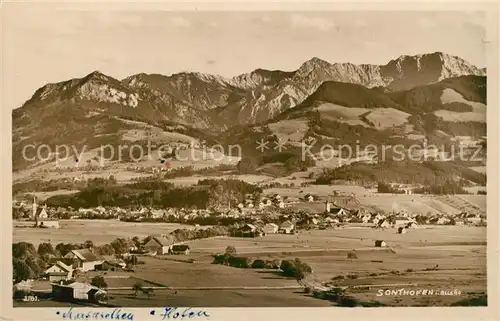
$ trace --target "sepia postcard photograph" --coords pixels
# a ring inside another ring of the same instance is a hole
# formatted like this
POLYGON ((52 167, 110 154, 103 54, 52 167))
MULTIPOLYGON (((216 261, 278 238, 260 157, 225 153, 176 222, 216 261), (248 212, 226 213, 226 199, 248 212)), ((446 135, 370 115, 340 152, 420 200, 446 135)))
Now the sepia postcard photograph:
POLYGON ((333 10, 258 8, 254 10, 186 7, 164 11, 135 6, 106 10, 97 6, 20 3, 2 4, 2 107, 10 144, 2 193, 8 208, 3 222, 11 228, 3 243, 13 255, 4 255, 10 297, 2 300, 19 312, 37 308, 56 308, 53 319, 131 319, 126 308, 164 307, 146 312, 153 317, 209 319, 211 308, 363 308, 426 307, 486 307, 497 304, 488 295, 490 275, 499 271, 487 269, 490 248, 488 226, 498 235, 498 220, 487 210, 499 195, 486 178, 497 140, 488 154, 488 130, 498 128, 498 109, 492 117, 486 110, 498 107, 498 85, 489 92, 497 78, 497 17, 483 7, 441 6, 439 10, 381 7, 375 10, 333 10))

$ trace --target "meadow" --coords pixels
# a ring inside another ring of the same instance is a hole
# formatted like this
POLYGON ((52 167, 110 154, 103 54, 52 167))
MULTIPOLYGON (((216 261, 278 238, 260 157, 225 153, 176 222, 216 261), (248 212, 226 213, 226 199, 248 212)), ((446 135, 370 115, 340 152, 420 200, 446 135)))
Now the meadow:
MULTIPOLYGON (((365 301, 377 301, 391 305, 440 305, 449 304, 464 298, 478 296, 486 292, 486 228, 463 226, 422 226, 410 229, 407 234, 397 234, 395 229, 376 229, 361 226, 321 230, 302 231, 295 235, 270 234, 260 238, 239 238, 229 237, 195 240, 187 242, 191 249, 190 255, 172 256, 140 257, 144 264, 137 265, 135 272, 107 272, 103 275, 110 288, 110 304, 118 306, 149 306, 171 304, 196 306, 332 306, 331 302, 314 298, 304 292, 295 279, 284 277, 278 270, 243 269, 213 264, 213 254, 224 252, 227 246, 235 246, 238 255, 265 260, 278 260, 299 258, 310 265, 313 271, 309 278, 311 283, 345 287, 350 286, 348 294, 365 301), (378 290, 403 288, 460 290, 464 295, 457 297, 437 296, 433 297, 377 296, 378 290), (168 288, 155 290, 155 295, 150 298, 143 294, 135 296, 131 288, 138 279, 146 286, 168 288), (387 241, 387 248, 376 248, 373 243, 378 239, 387 241), (355 253, 355 258, 347 258, 348 252, 355 253), (363 288, 351 288, 360 284, 363 288)), ((50 241, 54 243, 63 242, 83 242, 89 238, 96 244, 109 242, 117 237, 144 236, 160 233, 167 233, 177 228, 186 227, 178 224, 131 223, 115 221, 84 221, 71 220, 61 222, 67 227, 51 231, 50 241)), ((44 229, 15 228, 14 241, 27 241, 36 244, 49 240, 44 229)), ((84 282, 103 272, 88 272, 80 276, 84 282)))
POLYGON ((194 228, 194 226, 171 223, 143 223, 125 222, 114 220, 60 220, 60 229, 50 229, 48 234, 48 229, 39 229, 27 227, 34 222, 19 222, 13 221, 14 228, 13 233, 13 243, 22 241, 31 243, 36 246, 40 243, 45 242, 49 242, 55 245, 61 242, 66 243, 83 243, 87 240, 92 240, 94 244, 107 244, 117 238, 125 238, 137 236, 141 238, 151 235, 167 234, 179 228, 194 228))

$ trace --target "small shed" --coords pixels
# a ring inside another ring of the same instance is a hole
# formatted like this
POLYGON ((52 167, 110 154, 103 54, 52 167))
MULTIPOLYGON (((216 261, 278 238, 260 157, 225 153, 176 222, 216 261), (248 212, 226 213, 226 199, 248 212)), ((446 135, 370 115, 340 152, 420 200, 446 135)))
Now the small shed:
POLYGON ((386 247, 387 245, 387 243, 385 241, 381 240, 376 240, 375 243, 375 247, 386 247))
POLYGON ((404 227, 399 227, 398 230, 398 234, 405 234, 407 231, 408 230, 404 227))
POLYGON ((171 254, 179 254, 188 255, 190 251, 190 249, 188 245, 174 245, 171 250, 171 254))

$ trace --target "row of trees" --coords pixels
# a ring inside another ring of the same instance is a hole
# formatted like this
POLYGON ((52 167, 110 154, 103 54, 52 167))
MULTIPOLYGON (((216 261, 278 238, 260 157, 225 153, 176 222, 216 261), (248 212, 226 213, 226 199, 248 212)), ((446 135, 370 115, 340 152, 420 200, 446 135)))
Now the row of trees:
POLYGON ((244 200, 246 194, 251 193, 261 193, 262 189, 256 186, 239 180, 229 179, 209 179, 199 181, 197 186, 181 187, 177 187, 172 184, 158 180, 144 181, 122 186, 104 186, 100 185, 88 187, 73 195, 60 195, 49 198, 46 202, 49 206, 71 207, 76 208, 85 207, 110 206, 130 207, 133 206, 166 207, 187 208, 205 208, 230 201, 235 202, 239 202, 244 200))
POLYGON ((303 279, 312 272, 312 268, 307 263, 303 262, 298 258, 294 260, 269 260, 255 259, 243 256, 237 254, 237 249, 233 246, 228 246, 226 249, 224 254, 214 255, 213 264, 219 264, 226 265, 238 268, 270 269, 277 269, 281 270, 282 274, 287 277, 292 277, 298 280, 302 280, 303 279))
POLYGON ((265 154, 257 157, 248 156, 242 158, 239 162, 237 166, 238 171, 242 174, 252 174, 256 172, 257 168, 265 164, 278 163, 283 164, 287 174, 288 173, 299 171, 306 171, 310 167, 314 167, 316 163, 314 159, 307 155, 303 160, 300 153, 288 152, 278 152, 276 153, 265 154))

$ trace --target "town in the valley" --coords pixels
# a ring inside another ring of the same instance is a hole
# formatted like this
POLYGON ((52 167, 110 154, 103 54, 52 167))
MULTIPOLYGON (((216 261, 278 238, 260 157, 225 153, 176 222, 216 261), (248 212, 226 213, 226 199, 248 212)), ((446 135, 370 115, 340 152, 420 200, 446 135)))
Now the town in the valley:
POLYGON ((327 11, 315 12, 261 11, 110 11, 103 15, 94 10, 47 10, 43 15, 20 6, 2 21, 8 41, 5 60, 12 64, 1 73, 12 118, 12 301, 15 308, 50 307, 401 307, 487 306, 487 224, 492 198, 487 201, 487 127, 488 112, 487 87, 485 16, 482 11, 327 11))
MULTIPOLYGON (((306 192, 309 186, 293 188, 272 184, 261 192, 245 193, 239 203, 229 202, 208 208, 163 208, 155 206, 137 206, 55 207, 36 196, 13 202, 15 243, 13 251, 21 256, 32 255, 33 264, 14 263, 16 278, 14 288, 15 298, 21 300, 20 307, 28 304, 50 306, 71 302, 83 305, 93 305, 148 304, 164 299, 182 303, 182 298, 198 291, 232 296, 241 291, 250 296, 261 291, 282 292, 289 296, 296 292, 298 304, 316 306, 332 300, 330 296, 338 296, 339 291, 349 300, 364 302, 363 289, 367 292, 382 288, 385 279, 401 278, 408 287, 435 272, 440 277, 450 277, 449 265, 465 251, 458 246, 462 244, 476 256, 485 256, 485 244, 481 237, 487 221, 484 205, 485 195, 429 195, 413 194, 410 185, 393 185, 398 193, 386 194, 358 186, 339 185, 323 186, 316 194, 306 192), (442 246, 451 245, 449 257, 431 251, 433 246, 442 246), (233 273, 228 269, 238 269, 239 275, 226 282, 227 276, 233 273), (275 276, 272 281, 258 275, 265 272, 275 276), (37 302, 22 301, 28 297, 37 297, 37 302), (316 301, 303 300, 306 295, 316 301), (425 254, 426 260, 417 259, 425 254), (202 278, 208 272, 209 279, 202 278)), ((287 303, 277 299, 273 304, 279 306, 287 303)), ((392 297, 389 302, 375 304, 395 304, 392 297)))

